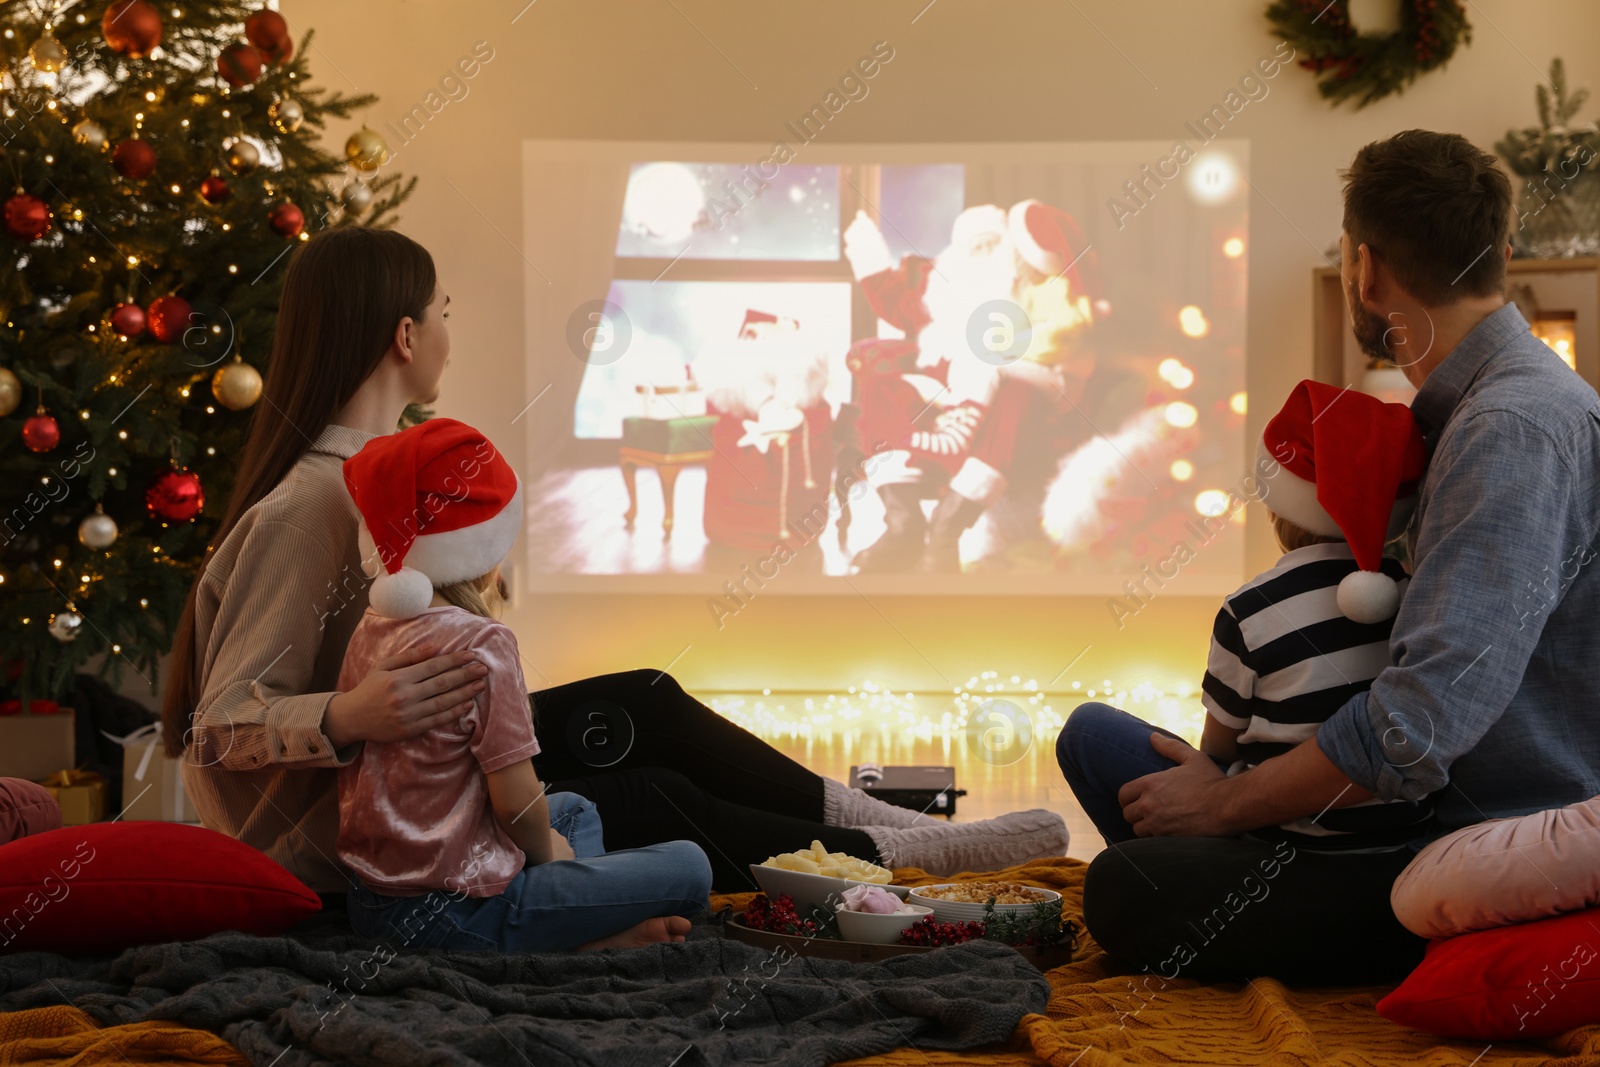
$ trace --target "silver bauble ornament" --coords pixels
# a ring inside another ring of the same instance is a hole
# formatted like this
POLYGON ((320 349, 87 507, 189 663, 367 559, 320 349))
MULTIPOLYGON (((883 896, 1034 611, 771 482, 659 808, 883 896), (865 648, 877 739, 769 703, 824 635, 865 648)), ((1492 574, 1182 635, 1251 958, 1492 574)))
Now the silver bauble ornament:
POLYGON ((370 187, 366 183, 359 181, 352 181, 340 194, 342 202, 347 211, 353 214, 361 214, 371 205, 373 194, 370 187))
POLYGON ((64 644, 75 640, 84 622, 84 618, 69 606, 69 609, 56 614, 49 620, 48 631, 53 638, 64 644))
POLYGON ((85 547, 98 550, 109 548, 116 540, 119 532, 117 525, 113 519, 97 507, 96 511, 83 519, 78 528, 78 539, 85 547))
POLYGON ((256 147, 249 141, 242 139, 237 139, 227 147, 226 163, 231 172, 238 174, 243 174, 255 169, 260 164, 260 154, 256 147))
POLYGON ((85 118, 72 127, 72 135, 79 144, 89 147, 94 150, 103 150, 107 142, 107 135, 105 129, 95 121, 85 118))
POLYGON ((304 119, 304 113, 300 104, 291 98, 279 98, 269 108, 268 115, 277 131, 284 133, 293 133, 299 129, 304 119))

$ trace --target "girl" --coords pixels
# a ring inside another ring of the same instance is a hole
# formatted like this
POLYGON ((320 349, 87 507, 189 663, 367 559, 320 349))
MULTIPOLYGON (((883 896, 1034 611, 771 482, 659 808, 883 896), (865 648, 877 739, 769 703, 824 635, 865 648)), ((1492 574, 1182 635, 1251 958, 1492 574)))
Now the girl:
MULTIPOLYGON (((189 596, 175 639, 164 701, 164 736, 204 824, 258 847, 320 893, 347 890, 350 873, 335 860, 338 819, 335 769, 353 761, 363 742, 403 742, 462 717, 483 690, 487 669, 472 650, 418 649, 377 662, 363 678, 338 677, 350 637, 368 602, 355 518, 339 467, 373 437, 392 433, 408 403, 433 401, 450 348, 445 295, 426 249, 395 232, 347 226, 322 232, 293 252, 284 281, 270 363, 229 505, 189 596)), ((1024 812, 978 823, 950 824, 885 804, 810 771, 710 710, 659 670, 641 670, 569 683, 534 695, 545 743, 534 763, 543 782, 594 802, 604 822, 604 845, 614 851, 685 838, 701 846, 713 864, 714 884, 731 892, 755 888, 744 865, 820 839, 830 851, 933 871, 986 870, 1066 851, 1066 827, 1053 812, 1024 812)))
POLYGON ((623 946, 684 938, 690 917, 706 907, 712 873, 702 850, 688 841, 673 841, 616 853, 579 857, 550 826, 551 804, 529 758, 538 753, 515 637, 493 618, 500 563, 518 535, 522 505, 516 474, 478 431, 453 420, 436 419, 369 443, 343 465, 344 479, 361 517, 360 538, 369 570, 376 570, 368 609, 351 637, 339 681, 355 685, 377 663, 417 646, 470 650, 490 670, 466 714, 410 740, 369 745, 340 772, 338 857, 358 878, 348 903, 352 926, 364 936, 432 947, 528 952, 623 946))

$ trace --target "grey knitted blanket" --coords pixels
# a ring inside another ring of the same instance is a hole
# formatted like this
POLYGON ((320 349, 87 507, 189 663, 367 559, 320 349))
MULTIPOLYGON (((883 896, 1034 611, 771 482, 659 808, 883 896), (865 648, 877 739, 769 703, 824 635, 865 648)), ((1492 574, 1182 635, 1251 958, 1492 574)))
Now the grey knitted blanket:
POLYGON ((822 1065, 908 1046, 926 1050, 967 1050, 1006 1040, 1025 1013, 1043 1012, 1051 989, 1042 975, 1013 949, 983 941, 869 964, 789 957, 720 938, 701 927, 687 943, 605 953, 513 955, 423 952, 396 953, 342 933, 296 933, 295 937, 262 938, 228 932, 201 940, 131 949, 112 959, 84 959, 37 952, 0 957, 0 1012, 71 1002, 104 1025, 156 1018, 218 1033, 258 1067, 296 1067, 330 1063, 415 1067, 478 1065, 521 1067, 695 1067, 699 1065, 822 1065))

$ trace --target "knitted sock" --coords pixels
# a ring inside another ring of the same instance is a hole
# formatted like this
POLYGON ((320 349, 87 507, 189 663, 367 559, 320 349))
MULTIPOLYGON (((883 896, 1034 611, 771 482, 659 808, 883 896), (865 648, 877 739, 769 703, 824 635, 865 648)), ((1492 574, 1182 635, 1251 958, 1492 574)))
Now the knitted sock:
POLYGON ((919 867, 936 876, 947 876, 961 871, 990 872, 1039 858, 1063 856, 1070 840, 1064 820, 1055 813, 1039 808, 972 823, 942 823, 901 828, 878 826, 860 827, 876 844, 883 867, 919 867))
POLYGON ((837 827, 858 828, 877 826, 903 828, 926 825, 937 825, 939 821, 933 817, 879 800, 861 789, 848 787, 830 778, 824 778, 824 824, 837 827))

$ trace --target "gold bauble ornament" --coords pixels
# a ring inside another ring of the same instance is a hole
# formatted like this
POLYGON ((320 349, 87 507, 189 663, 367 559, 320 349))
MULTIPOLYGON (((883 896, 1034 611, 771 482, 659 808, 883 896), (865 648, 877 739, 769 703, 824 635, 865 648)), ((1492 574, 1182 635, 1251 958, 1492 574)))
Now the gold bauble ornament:
POLYGON ((107 135, 105 129, 93 120, 85 118, 72 127, 72 135, 79 144, 98 150, 103 150, 107 142, 107 135))
POLYGON ((22 386, 20 381, 14 373, 6 368, 0 367, 0 417, 7 416, 16 410, 21 403, 22 395, 22 386))
POLYGON ((252 143, 241 138, 234 141, 228 146, 225 161, 230 171, 236 174, 244 174, 255 169, 260 164, 260 153, 252 143))
POLYGON ((29 58, 34 70, 44 73, 55 73, 61 70, 68 61, 69 55, 66 48, 48 30, 29 49, 29 58))
POLYGON ((258 371, 251 365, 240 360, 220 367, 212 379, 212 391, 218 402, 230 410, 242 410, 250 407, 258 401, 262 393, 263 381, 258 371))
POLYGON ((348 139, 345 148, 347 160, 359 170, 368 172, 375 171, 388 161, 389 148, 382 136, 369 128, 363 127, 348 139))
POLYGON ((293 133, 299 129, 304 119, 304 112, 300 104, 291 98, 279 98, 269 107, 268 115, 277 131, 284 133, 293 133))

